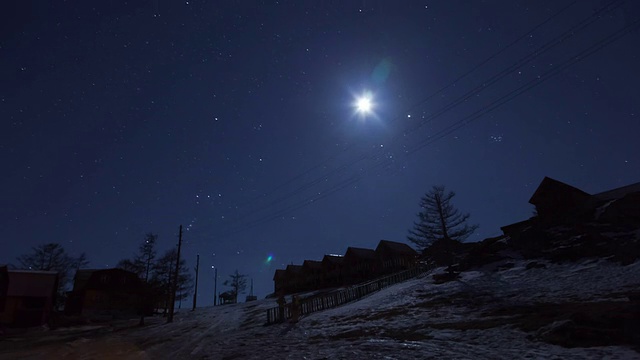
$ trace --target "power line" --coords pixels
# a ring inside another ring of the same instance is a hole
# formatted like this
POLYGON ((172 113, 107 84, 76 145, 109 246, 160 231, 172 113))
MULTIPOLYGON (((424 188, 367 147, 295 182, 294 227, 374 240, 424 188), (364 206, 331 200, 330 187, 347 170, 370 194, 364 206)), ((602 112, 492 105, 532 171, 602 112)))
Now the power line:
MULTIPOLYGON (((542 83, 577 62, 589 56, 628 33, 632 27, 637 26, 637 21, 632 24, 624 28, 592 46, 568 61, 564 64, 544 73, 544 74, 511 92, 481 109, 442 130, 437 134, 424 140, 417 146, 405 153, 405 156, 412 154, 453 132, 465 126, 472 121, 492 111, 542 83)), ((385 160, 372 166, 371 168, 354 175, 333 185, 327 189, 318 193, 318 196, 314 195, 292 205, 279 210, 274 214, 267 215, 245 224, 242 228, 228 231, 220 234, 219 236, 228 236, 276 219, 286 214, 306 206, 314 202, 327 197, 338 191, 357 182, 368 172, 385 164, 385 160)), ((564 41, 567 34, 574 31, 577 26, 582 29, 592 22, 585 25, 584 21, 554 40, 557 41, 564 41)), ((618 7, 610 8, 610 6, 619 1, 613 1, 591 16, 602 16, 604 10, 611 11, 618 7)), ((327 178, 324 175, 322 179, 327 178)), ((540 49, 544 49, 545 45, 540 49)))
POLYGON ((440 139, 465 126, 473 121, 494 110, 526 92, 538 86, 564 70, 578 62, 583 60, 600 50, 628 34, 640 25, 640 19, 610 35, 571 58, 559 66, 552 69, 533 79, 509 93, 496 100, 484 108, 473 113, 440 131, 438 135, 431 139, 423 140, 420 145, 409 151, 408 154, 414 153, 440 139))
MULTIPOLYGON (((423 105, 431 99, 443 92, 506 51, 528 36, 536 31, 563 13, 579 1, 575 0, 554 13, 514 40, 477 64, 467 71, 457 77, 451 82, 426 97, 408 108, 409 111, 423 105)), ((259 200, 276 192, 299 179, 300 179, 317 169, 327 164, 352 148, 355 144, 351 143, 345 148, 333 154, 326 159, 293 177, 264 194, 259 195, 245 202, 241 203, 241 207, 259 200)), ((390 122, 396 121, 402 116, 395 116, 390 122)), ((333 170, 332 173, 345 168, 345 165, 343 167, 333 170)), ((314 180, 309 186, 314 185, 319 180, 314 180)), ((261 210, 250 212, 252 214, 261 210)))
MULTIPOLYGON (((578 33, 600 19, 602 15, 614 11, 625 2, 621 0, 614 0, 599 9, 592 14, 561 34, 557 36, 518 60, 510 66, 504 69, 456 99, 410 128, 405 129, 404 134, 415 131, 430 121, 434 120, 463 103, 467 100, 485 90, 521 67, 527 64, 578 33)), ((331 176, 342 172, 367 159, 372 159, 375 151, 369 151, 369 154, 365 153, 359 157, 320 176, 300 186, 286 195, 280 197, 262 206, 246 212, 229 225, 233 225, 242 222, 242 218, 264 211, 295 196, 301 192, 325 180, 331 176)), ((441 92, 500 54, 505 50, 553 19, 576 3, 572 2, 549 17, 496 53, 487 58, 470 70, 458 77, 453 82, 430 95, 417 105, 413 106, 410 110, 424 103, 429 99, 441 92)), ((311 172, 313 167, 295 178, 299 178, 311 172)), ((389 141, 394 142, 401 135, 397 135, 389 141)))
MULTIPOLYGON (((406 152, 404 156, 408 156, 441 139, 455 131, 469 124, 473 121, 493 111, 552 78, 576 63, 585 59, 607 46, 623 37, 632 31, 640 25, 640 20, 638 20, 614 33, 571 58, 556 68, 548 71, 505 95, 481 109, 462 119, 440 132, 435 136, 406 152)), ((313 202, 323 199, 349 186, 358 182, 368 171, 385 164, 380 161, 362 174, 354 175, 342 182, 333 186, 319 196, 306 199, 293 206, 281 210, 276 214, 269 215, 246 224, 242 229, 238 229, 223 233, 218 237, 226 237, 243 231, 269 221, 274 220, 286 214, 308 205, 313 202)))

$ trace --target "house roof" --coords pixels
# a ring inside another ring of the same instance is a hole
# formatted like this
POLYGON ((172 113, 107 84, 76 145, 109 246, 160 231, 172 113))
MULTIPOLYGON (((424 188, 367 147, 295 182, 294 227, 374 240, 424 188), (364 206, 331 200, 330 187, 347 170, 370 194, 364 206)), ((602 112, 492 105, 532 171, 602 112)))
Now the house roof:
POLYGON ((613 189, 593 195, 596 199, 603 201, 612 200, 621 198, 628 194, 636 192, 640 192, 640 182, 636 183, 617 188, 613 189))
POLYGON ((554 179, 547 177, 545 177, 540 184, 528 202, 534 205, 539 203, 548 197, 548 192, 559 193, 572 193, 576 195, 584 197, 585 199, 591 197, 591 195, 577 188, 554 179))
POLYGON ((640 192, 640 182, 620 187, 591 195, 579 189, 548 177, 545 177, 534 193, 529 201, 529 203, 536 205, 540 201, 547 197, 549 192, 560 193, 571 193, 583 197, 584 199, 593 198, 601 201, 605 201, 619 199, 631 193, 640 192))
POLYGON ((100 269, 80 269, 76 271, 76 273, 74 279, 73 291, 77 291, 82 289, 84 288, 94 272, 98 271, 100 269))
POLYGON ((375 251, 371 249, 361 248, 352 247, 348 247, 348 248, 345 254, 345 258, 349 257, 353 257, 363 259, 377 259, 377 255, 375 251))
POLYGON ((273 280, 275 280, 279 278, 284 278, 286 275, 286 270, 278 269, 277 269, 274 274, 273 280))
POLYGON ((326 262, 331 263, 340 264, 344 262, 344 257, 340 255, 330 254, 324 256, 322 261, 323 263, 326 262))
POLYGON ((10 273, 32 274, 58 275, 57 274, 59 273, 56 271, 49 271, 37 270, 17 269, 8 269, 7 271, 10 273))
POLYGON ((318 270, 322 268, 322 263, 321 261, 309 260, 305 260, 303 263, 303 268, 318 270))
POLYGON ((74 284, 73 291, 78 291, 84 289, 91 278, 95 273, 109 273, 120 272, 127 273, 133 275, 137 278, 136 274, 130 271, 118 268, 110 268, 106 269, 81 269, 77 270, 74 279, 74 284))
POLYGON ((416 251, 408 245, 404 243, 397 242, 386 240, 381 240, 377 246, 376 251, 382 247, 386 248, 391 252, 400 255, 417 255, 416 251))
POLYGON ((52 297, 56 290, 58 282, 58 273, 54 271, 42 271, 20 270, 8 270, 8 277, 9 281, 7 291, 7 296, 26 297, 52 297))
POLYGON ((531 219, 527 219, 522 221, 503 226, 500 228, 503 232, 507 232, 513 230, 517 230, 531 224, 531 219))
POLYGON ((297 265, 289 264, 291 265, 287 265, 286 271, 289 272, 298 273, 302 271, 302 267, 301 265, 297 265))

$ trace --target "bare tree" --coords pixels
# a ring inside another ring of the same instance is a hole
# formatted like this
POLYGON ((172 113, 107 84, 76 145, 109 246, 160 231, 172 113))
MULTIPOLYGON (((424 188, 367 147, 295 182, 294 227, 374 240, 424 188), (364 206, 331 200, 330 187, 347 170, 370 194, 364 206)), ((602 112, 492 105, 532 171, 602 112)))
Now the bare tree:
POLYGON ((470 216, 468 213, 462 214, 451 203, 451 199, 456 195, 452 191, 445 193, 445 186, 434 186, 431 190, 421 198, 420 205, 422 209, 417 215, 419 220, 414 223, 414 227, 409 232, 408 240, 412 242, 421 249, 425 249, 436 241, 441 240, 447 241, 450 240, 461 242, 470 236, 478 227, 478 225, 468 225, 467 222, 470 216))
POLYGON ((49 243, 41 245, 32 248, 32 253, 23 255, 17 258, 23 269, 46 271, 54 271, 58 273, 58 280, 57 299, 58 305, 63 304, 67 288, 72 279, 72 272, 77 269, 88 265, 88 261, 84 252, 78 257, 73 257, 67 254, 62 246, 57 243, 49 243))
MULTIPOLYGON (((156 289, 157 294, 161 297, 165 314, 170 302, 173 283, 173 275, 175 268, 177 253, 177 249, 171 249, 164 253, 155 263, 153 269, 153 275, 150 281, 156 289)), ((186 264, 186 260, 181 257, 179 266, 178 281, 175 300, 180 301, 188 297, 192 288, 193 280, 192 276, 186 264)))
POLYGON ((116 268, 118 268, 135 273, 136 274, 140 277, 141 277, 142 271, 141 267, 133 261, 130 259, 122 259, 117 263, 116 268))
POLYGON ((119 261, 116 267, 136 273, 140 278, 148 282, 150 277, 150 273, 153 268, 155 258, 157 253, 156 254, 155 246, 158 236, 150 232, 145 235, 145 240, 140 245, 137 252, 132 259, 123 259, 119 261))
POLYGON ((89 262, 88 260, 85 252, 82 252, 78 257, 74 259, 73 268, 74 266, 75 270, 78 270, 82 268, 86 268, 88 266, 89 262))
POLYGON ((231 287, 231 293, 233 294, 236 304, 238 295, 246 290, 247 278, 246 280, 247 275, 241 274, 236 269, 235 272, 230 275, 230 279, 225 281, 223 285, 231 287))
POLYGON ((158 236, 152 233, 147 233, 144 241, 139 248, 139 252, 134 261, 141 264, 144 271, 144 277, 146 283, 149 279, 149 274, 156 256, 155 246, 158 236))

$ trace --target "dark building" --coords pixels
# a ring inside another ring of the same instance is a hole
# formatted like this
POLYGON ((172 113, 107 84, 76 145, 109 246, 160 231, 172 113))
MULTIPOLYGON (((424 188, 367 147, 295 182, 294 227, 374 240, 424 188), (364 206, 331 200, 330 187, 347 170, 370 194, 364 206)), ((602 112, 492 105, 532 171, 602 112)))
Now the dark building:
POLYGON ((385 240, 381 240, 375 250, 377 256, 381 263, 383 273, 390 273, 407 269, 415 266, 418 255, 416 251, 407 244, 385 240))
POLYGON ((531 226, 532 222, 531 218, 526 220, 500 227, 504 235, 508 236, 512 239, 517 239, 521 233, 531 226))
POLYGON ((310 290, 318 289, 322 287, 323 275, 322 261, 308 260, 304 260, 302 267, 304 282, 304 288, 310 290))
POLYGON ((323 276, 323 287, 332 287, 339 286, 343 285, 344 279, 344 256, 330 254, 324 256, 322 260, 323 276))
POLYGON ((274 283, 274 294, 283 294, 287 292, 286 290, 287 290, 288 285, 287 280, 286 271, 281 269, 277 269, 275 272, 273 279, 274 283))
POLYGON ((599 193, 592 195, 600 202, 606 202, 621 199, 629 195, 632 195, 640 193, 640 182, 637 183, 617 188, 599 193))
POLYGON ((7 266, 0 266, 0 313, 4 312, 7 296, 9 280, 8 277, 8 270, 7 266))
POLYGON ((351 284, 370 279, 379 274, 382 267, 374 250, 364 248, 348 247, 344 257, 345 268, 347 283, 351 284))
POLYGON ((582 219, 594 204, 593 199, 591 195, 579 189, 548 177, 545 177, 528 202, 532 204, 536 207, 537 218, 545 222, 564 222, 582 219))
POLYGON ((640 183, 636 183, 631 185, 626 186, 593 195, 597 202, 598 206, 594 213, 595 219, 601 222, 605 222, 618 224, 637 225, 640 221, 640 183))
POLYGON ((277 269, 273 276, 275 295, 306 291, 310 291, 353 284, 373 279, 383 274, 405 270, 417 265, 417 252, 406 244, 385 240, 381 240, 376 250, 352 247, 347 248, 345 255, 325 255, 321 261, 305 260, 302 265, 288 265, 286 270, 277 269))
POLYGON ((536 207, 536 214, 532 218, 501 227, 504 234, 512 239, 518 239, 523 232, 536 223, 540 223, 548 225, 559 224, 573 224, 590 220, 614 223, 628 223, 635 224, 640 222, 640 183, 628 185, 592 195, 574 187, 545 176, 529 201, 536 207))
POLYGON ((6 266, 0 269, 0 324, 15 327, 29 327, 42 325, 48 323, 54 308, 56 297, 56 293, 58 286, 58 273, 51 271, 8 270, 6 266))
POLYGON ((305 280, 304 278, 303 269, 301 265, 289 265, 286 267, 287 287, 287 292, 290 293, 304 291, 305 280))
POLYGON ((80 314, 89 318, 129 318, 137 316, 143 312, 147 314, 153 313, 154 297, 145 283, 135 273, 121 269, 115 268, 114 269, 90 270, 78 270, 75 277, 73 291, 69 293, 65 309, 65 314, 80 314))

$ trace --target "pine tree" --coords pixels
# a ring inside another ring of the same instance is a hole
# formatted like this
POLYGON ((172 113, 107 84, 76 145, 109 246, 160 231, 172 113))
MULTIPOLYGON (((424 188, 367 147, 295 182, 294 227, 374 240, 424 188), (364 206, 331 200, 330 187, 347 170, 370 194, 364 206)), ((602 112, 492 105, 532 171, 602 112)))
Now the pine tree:
POLYGON ((447 241, 451 240, 461 242, 470 236, 478 227, 478 225, 468 225, 467 222, 470 216, 468 213, 462 215, 451 203, 451 199, 456 195, 452 191, 445 193, 445 186, 433 186, 433 188, 421 198, 420 206, 423 209, 417 214, 419 221, 414 222, 414 227, 409 232, 408 240, 412 242, 419 248, 424 249, 428 247, 436 241, 441 240, 447 241))

